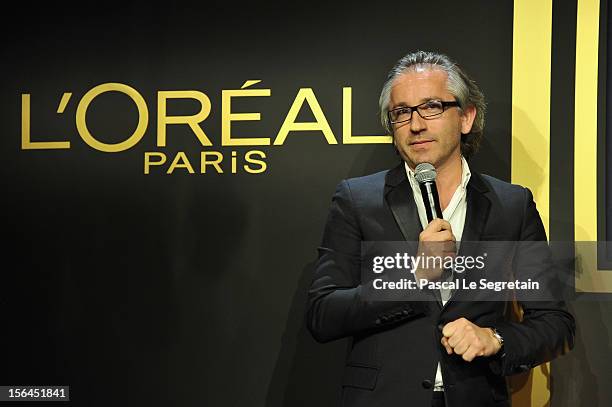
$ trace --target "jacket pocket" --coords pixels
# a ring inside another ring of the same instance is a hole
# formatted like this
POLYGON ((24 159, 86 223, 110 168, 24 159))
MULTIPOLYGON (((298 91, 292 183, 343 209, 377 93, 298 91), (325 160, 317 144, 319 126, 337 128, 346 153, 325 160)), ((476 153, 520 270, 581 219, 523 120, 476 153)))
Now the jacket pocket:
POLYGON ((354 387, 368 390, 372 390, 375 388, 380 368, 368 366, 351 364, 345 366, 342 386, 354 387))

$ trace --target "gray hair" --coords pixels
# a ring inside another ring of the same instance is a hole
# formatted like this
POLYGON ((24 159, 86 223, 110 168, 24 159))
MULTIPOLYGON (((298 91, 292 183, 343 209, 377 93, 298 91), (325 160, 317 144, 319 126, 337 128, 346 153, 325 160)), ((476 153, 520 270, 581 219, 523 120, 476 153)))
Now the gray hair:
POLYGON ((438 69, 447 73, 447 89, 455 98, 461 110, 473 105, 476 109, 476 116, 470 133, 461 136, 461 152, 467 158, 477 151, 483 136, 486 107, 484 95, 476 84, 457 64, 444 54, 424 51, 416 51, 406 55, 399 60, 389 73, 382 89, 379 101, 381 123, 386 131, 393 135, 393 130, 388 118, 391 89, 396 78, 409 70, 424 69, 438 69))

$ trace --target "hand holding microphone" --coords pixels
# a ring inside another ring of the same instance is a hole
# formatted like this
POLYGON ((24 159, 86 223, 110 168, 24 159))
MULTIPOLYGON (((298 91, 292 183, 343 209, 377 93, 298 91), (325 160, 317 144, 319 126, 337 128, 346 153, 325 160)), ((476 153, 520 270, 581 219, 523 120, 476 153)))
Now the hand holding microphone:
MULTIPOLYGON (((429 223, 425 229, 419 234, 419 245, 417 254, 426 258, 439 258, 443 259, 448 256, 455 256, 456 252, 456 240, 453 234, 450 223, 442 218, 442 212, 439 201, 439 197, 435 181, 437 174, 434 166, 428 163, 421 163, 415 167, 415 177, 419 184, 429 223)), ((432 268, 431 262, 421 262, 425 267, 421 266, 415 272, 417 279, 426 279, 430 281, 435 281, 441 278, 443 271, 440 262, 435 262, 432 268)))

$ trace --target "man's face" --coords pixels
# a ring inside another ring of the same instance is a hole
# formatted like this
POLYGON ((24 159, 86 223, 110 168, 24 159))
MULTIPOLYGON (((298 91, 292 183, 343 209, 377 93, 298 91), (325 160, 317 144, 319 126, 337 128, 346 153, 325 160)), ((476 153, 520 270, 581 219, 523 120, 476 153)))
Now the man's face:
MULTIPOLYGON (((424 120, 415 110, 412 114, 412 121, 394 124, 394 142, 401 156, 413 170, 418 163, 427 162, 439 169, 455 159, 460 159, 460 141, 461 133, 469 134, 475 115, 474 107, 467 108, 463 114, 458 107, 448 107, 440 116, 424 120)), ((396 78, 392 87, 389 110, 403 106, 416 106, 429 100, 454 101, 454 97, 447 89, 447 73, 437 69, 419 69, 409 71, 396 78)))

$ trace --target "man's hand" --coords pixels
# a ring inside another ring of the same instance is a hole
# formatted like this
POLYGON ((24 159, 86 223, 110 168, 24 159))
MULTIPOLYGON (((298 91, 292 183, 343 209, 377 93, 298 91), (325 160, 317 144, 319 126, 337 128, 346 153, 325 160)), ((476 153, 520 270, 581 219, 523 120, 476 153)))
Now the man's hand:
MULTIPOLYGON (((419 235, 419 245, 417 255, 425 257, 423 261, 428 257, 439 257, 443 259, 447 256, 455 256, 456 252, 456 240, 449 222, 442 219, 433 219, 419 235)), ((441 276, 443 271, 441 267, 436 268, 419 266, 415 273, 417 279, 426 279, 430 281, 438 280, 441 276)))
POLYGON ((442 331, 442 335, 441 344, 445 347, 448 354, 454 353, 462 356, 464 360, 470 362, 477 356, 489 356, 494 355, 502 348, 499 342, 493 335, 492 329, 488 328, 482 328, 476 325, 464 318, 460 318, 445 325, 442 331))

